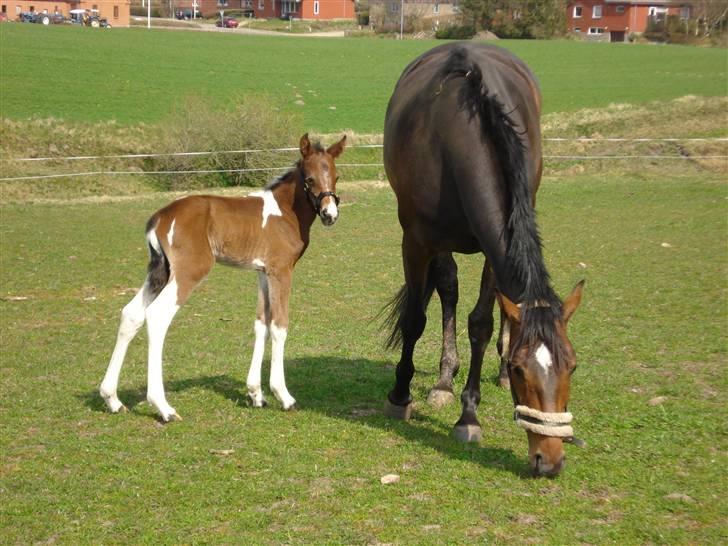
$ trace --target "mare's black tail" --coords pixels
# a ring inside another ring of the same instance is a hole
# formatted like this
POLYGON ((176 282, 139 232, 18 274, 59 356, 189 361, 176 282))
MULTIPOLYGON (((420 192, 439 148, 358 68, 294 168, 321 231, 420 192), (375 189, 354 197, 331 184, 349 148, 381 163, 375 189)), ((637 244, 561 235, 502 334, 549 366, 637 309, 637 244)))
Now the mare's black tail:
MULTIPOLYGON (((404 318, 408 303, 409 297, 408 287, 405 283, 388 303, 381 309, 377 316, 377 320, 382 318, 381 330, 390 332, 384 345, 386 349, 395 349, 401 346, 402 342, 404 318)), ((433 260, 429 266, 426 281, 423 305, 423 309, 426 311, 433 292, 435 287, 435 261, 433 260)))

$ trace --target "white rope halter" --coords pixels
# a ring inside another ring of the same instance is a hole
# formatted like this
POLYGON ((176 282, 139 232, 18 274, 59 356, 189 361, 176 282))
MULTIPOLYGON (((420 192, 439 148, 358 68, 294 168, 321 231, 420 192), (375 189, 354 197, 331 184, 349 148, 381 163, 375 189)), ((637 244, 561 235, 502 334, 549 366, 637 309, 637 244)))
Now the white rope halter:
POLYGON ((542 412, 526 406, 520 405, 515 406, 514 418, 517 424, 524 429, 541 435, 553 437, 568 438, 573 437, 573 429, 570 425, 573 419, 571 412, 542 412))

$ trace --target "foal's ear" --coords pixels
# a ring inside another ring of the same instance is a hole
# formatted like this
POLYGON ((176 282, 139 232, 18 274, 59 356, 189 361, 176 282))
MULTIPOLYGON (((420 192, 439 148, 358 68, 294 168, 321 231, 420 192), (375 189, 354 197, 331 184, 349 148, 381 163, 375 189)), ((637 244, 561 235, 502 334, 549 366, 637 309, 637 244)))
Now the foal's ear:
POLYGON ((344 151, 346 139, 346 135, 344 135, 342 139, 337 143, 332 145, 327 149, 327 153, 334 158, 336 158, 344 151))
POLYGON ((586 280, 582 280, 575 287, 570 294, 565 300, 562 306, 562 319, 565 325, 569 320, 578 307, 581 301, 583 288, 586 280))
POLYGON ((304 158, 311 154, 311 144, 307 133, 301 137, 299 145, 301 154, 304 158))
POLYGON ((517 304, 513 303, 510 299, 499 291, 496 290, 496 295, 499 305, 501 309, 505 314, 509 320, 515 323, 520 323, 520 309, 517 304))

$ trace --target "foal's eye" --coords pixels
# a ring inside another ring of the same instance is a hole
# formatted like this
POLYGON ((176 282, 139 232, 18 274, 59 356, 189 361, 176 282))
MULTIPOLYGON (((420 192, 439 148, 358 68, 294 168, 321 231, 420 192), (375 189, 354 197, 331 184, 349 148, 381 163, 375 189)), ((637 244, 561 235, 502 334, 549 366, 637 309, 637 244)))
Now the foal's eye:
POLYGON ((305 181, 307 184, 313 184, 314 182, 314 178, 309 176, 309 177, 306 178, 305 181))

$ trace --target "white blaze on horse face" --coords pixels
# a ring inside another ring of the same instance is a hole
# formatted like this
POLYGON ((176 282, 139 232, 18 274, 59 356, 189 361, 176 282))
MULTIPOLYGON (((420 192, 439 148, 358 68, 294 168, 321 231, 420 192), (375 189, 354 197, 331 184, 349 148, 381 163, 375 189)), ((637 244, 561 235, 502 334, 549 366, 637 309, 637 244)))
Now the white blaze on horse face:
POLYGON ((250 194, 251 197, 256 197, 261 198, 263 202, 262 219, 262 226, 264 229, 270 216, 282 216, 282 213, 273 193, 269 189, 261 192, 255 192, 250 194))
POLYGON ((542 343, 536 351, 535 356, 537 362, 543 369, 547 374, 553 363, 551 354, 547 347, 542 343))
POLYGON ((336 220, 338 216, 338 209, 334 199, 331 197, 329 197, 329 201, 327 205, 322 209, 322 213, 330 218, 332 225, 336 220))
POLYGON ((167 240, 169 244, 170 248, 173 244, 174 232, 175 222, 176 224, 176 218, 173 220, 169 230, 167 234, 167 240))

